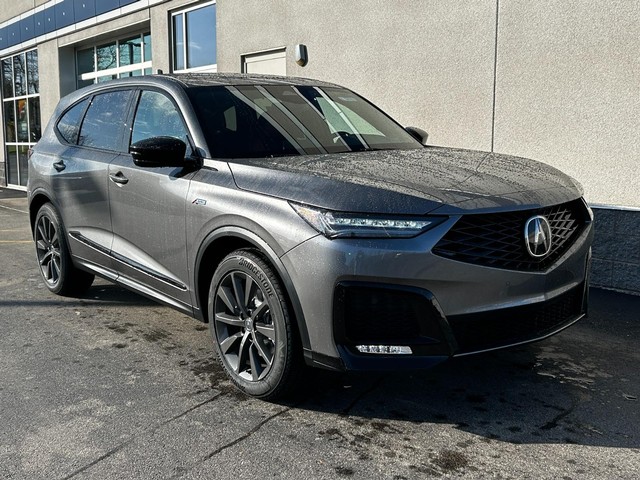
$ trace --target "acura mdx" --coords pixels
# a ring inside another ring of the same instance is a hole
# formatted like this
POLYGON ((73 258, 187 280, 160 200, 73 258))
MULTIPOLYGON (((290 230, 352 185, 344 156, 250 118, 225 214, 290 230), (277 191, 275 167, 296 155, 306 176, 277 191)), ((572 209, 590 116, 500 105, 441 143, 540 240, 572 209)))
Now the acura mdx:
POLYGON ((402 126, 358 94, 334 84, 299 78, 210 74, 184 74, 127 78, 83 88, 62 99, 30 158, 28 192, 30 217, 40 271, 48 290, 61 295, 79 294, 89 288, 96 274, 208 323, 218 359, 234 383, 245 393, 262 398, 277 398, 294 386, 304 364, 338 370, 425 368, 449 358, 540 340, 571 325, 586 314, 593 216, 576 181, 548 165, 501 154, 428 146, 424 130, 402 126))

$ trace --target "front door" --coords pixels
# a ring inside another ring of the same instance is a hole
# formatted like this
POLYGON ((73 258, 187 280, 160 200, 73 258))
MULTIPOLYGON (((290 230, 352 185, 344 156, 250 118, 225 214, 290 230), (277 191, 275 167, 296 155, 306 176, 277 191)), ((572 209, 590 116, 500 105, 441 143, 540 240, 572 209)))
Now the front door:
MULTIPOLYGON (((119 156, 110 163, 109 170, 109 190, 113 239, 112 252, 121 283, 132 286, 183 310, 190 310, 191 296, 188 278, 185 223, 185 205, 190 179, 194 175, 181 168, 170 167, 154 168, 135 166, 131 155, 127 153, 119 156)), ((165 93, 146 89, 140 93, 131 135, 131 143, 157 136, 170 136, 178 138, 189 144, 187 127, 176 105, 165 93)))

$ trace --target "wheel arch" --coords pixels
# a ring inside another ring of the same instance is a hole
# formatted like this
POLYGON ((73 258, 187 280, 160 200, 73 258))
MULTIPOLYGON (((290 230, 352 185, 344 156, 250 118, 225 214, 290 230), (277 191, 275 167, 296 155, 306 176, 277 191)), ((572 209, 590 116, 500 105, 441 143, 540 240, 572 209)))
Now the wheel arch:
POLYGON ((47 194, 40 190, 35 192, 30 199, 29 206, 29 214, 30 224, 32 235, 34 232, 35 222, 38 212, 43 205, 47 203, 52 203, 52 201, 47 194))
POLYGON ((203 321, 208 323, 208 298, 210 283, 216 268, 227 254, 239 249, 246 248, 256 250, 274 268, 285 290, 295 317, 303 349, 310 349, 310 342, 308 332, 301 305, 292 281, 284 265, 278 256, 268 243, 254 233, 239 227, 220 227, 206 237, 199 248, 195 263, 194 279, 195 291, 195 303, 203 321))

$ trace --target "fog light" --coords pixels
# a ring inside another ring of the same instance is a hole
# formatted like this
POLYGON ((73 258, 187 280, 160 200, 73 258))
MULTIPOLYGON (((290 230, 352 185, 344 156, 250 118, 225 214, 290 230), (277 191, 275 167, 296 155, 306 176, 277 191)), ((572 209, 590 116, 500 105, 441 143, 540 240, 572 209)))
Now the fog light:
POLYGON ((356 348, 359 352, 363 353, 380 354, 399 354, 401 355, 412 354, 412 349, 408 346, 399 346, 377 345, 357 345, 356 348))

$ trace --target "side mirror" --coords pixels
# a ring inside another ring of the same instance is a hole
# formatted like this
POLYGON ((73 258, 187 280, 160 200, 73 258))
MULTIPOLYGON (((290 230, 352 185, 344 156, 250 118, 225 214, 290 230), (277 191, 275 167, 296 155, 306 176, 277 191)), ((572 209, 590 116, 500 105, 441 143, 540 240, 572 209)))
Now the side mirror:
POLYGON ((428 137, 428 133, 425 131, 417 127, 413 127, 409 126, 410 127, 405 127, 405 129, 409 134, 423 145, 426 146, 427 144, 428 137))
POLYGON ((129 149, 135 165, 142 167, 180 167, 185 166, 186 143, 181 140, 173 137, 162 136, 144 139, 132 144, 129 149))

